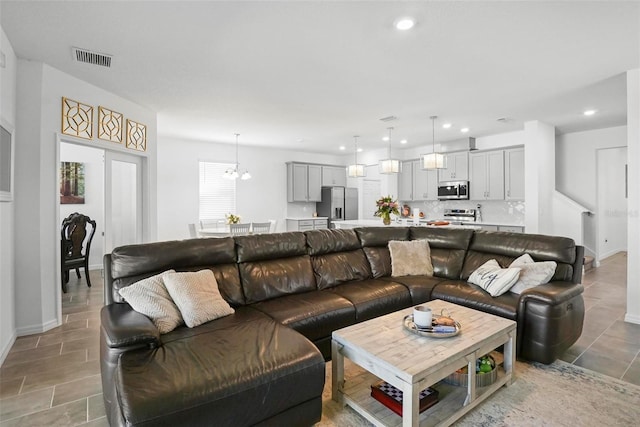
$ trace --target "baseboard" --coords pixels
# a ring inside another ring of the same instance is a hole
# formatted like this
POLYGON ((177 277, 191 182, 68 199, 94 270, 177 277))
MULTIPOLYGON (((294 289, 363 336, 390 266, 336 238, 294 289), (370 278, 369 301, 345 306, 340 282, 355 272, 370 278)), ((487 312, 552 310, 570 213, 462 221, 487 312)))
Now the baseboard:
POLYGON ((2 350, 0 354, 0 367, 3 364, 16 339, 16 332, 14 331, 7 344, 2 350))
POLYGON ((624 321, 629 323, 640 324, 640 315, 634 315, 627 313, 625 316, 624 321))
POLYGON ((22 327, 16 328, 16 333, 18 337, 36 334, 45 332, 58 326, 61 326, 57 319, 53 319, 41 324, 33 325, 22 327))

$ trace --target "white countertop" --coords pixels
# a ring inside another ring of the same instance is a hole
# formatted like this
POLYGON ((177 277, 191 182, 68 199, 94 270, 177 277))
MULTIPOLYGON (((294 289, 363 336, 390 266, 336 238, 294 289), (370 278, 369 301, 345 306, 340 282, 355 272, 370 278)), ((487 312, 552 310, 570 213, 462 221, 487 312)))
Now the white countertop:
POLYGON ((502 221, 486 221, 464 222, 463 220, 462 224, 465 225, 483 225, 504 226, 524 227, 524 224, 514 223, 510 223, 502 221))
MULTIPOLYGON (((359 220, 332 221, 332 224, 337 228, 373 227, 380 227, 384 226, 381 219, 363 219, 359 220)), ((427 225, 424 223, 416 224, 411 221, 405 223, 392 221, 389 227, 400 227, 413 226, 441 228, 452 228, 475 229, 480 229, 480 227, 469 224, 463 225, 449 225, 443 226, 427 225)))
POLYGON ((297 221, 304 220, 326 220, 329 218, 327 217, 287 217, 284 219, 289 220, 293 220, 297 221))

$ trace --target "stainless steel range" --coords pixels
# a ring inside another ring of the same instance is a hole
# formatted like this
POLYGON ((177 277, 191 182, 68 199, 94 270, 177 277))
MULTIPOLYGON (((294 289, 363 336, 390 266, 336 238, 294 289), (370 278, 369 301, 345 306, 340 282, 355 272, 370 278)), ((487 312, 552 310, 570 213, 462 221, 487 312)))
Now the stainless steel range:
POLYGON ((453 224, 460 224, 463 222, 475 222, 477 215, 477 209, 444 209, 443 220, 448 221, 453 224))

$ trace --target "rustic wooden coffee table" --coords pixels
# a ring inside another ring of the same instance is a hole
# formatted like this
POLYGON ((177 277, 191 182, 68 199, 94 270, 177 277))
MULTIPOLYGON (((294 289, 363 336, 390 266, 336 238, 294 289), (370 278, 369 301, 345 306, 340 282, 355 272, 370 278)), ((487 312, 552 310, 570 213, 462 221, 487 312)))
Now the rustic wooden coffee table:
POLYGON ((414 426, 449 425, 476 406, 503 385, 509 386, 512 382, 515 363, 516 322, 500 317, 440 300, 435 300, 425 303, 438 315, 444 307, 462 325, 460 334, 447 338, 434 338, 418 336, 403 327, 403 318, 412 312, 411 308, 396 312, 332 332, 332 399, 350 406, 372 423, 379 426, 414 426), (476 388, 475 373, 476 359, 504 344, 504 361, 498 368, 497 381, 486 387, 476 388), (403 418, 370 396, 371 386, 381 379, 403 391, 403 418), (436 384, 440 401, 419 415, 419 391, 436 384), (457 387, 437 382, 466 365, 471 375, 466 387, 457 387), (368 371, 344 383, 344 361, 345 357, 368 371))

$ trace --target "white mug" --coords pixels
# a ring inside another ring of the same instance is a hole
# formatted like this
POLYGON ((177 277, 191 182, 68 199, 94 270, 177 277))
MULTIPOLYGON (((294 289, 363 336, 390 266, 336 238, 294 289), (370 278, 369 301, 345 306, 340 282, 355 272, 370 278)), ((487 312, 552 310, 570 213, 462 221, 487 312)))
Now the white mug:
POLYGON ((431 308, 424 306, 416 306, 413 310, 413 320, 416 325, 421 328, 428 328, 432 326, 432 312, 431 308))

